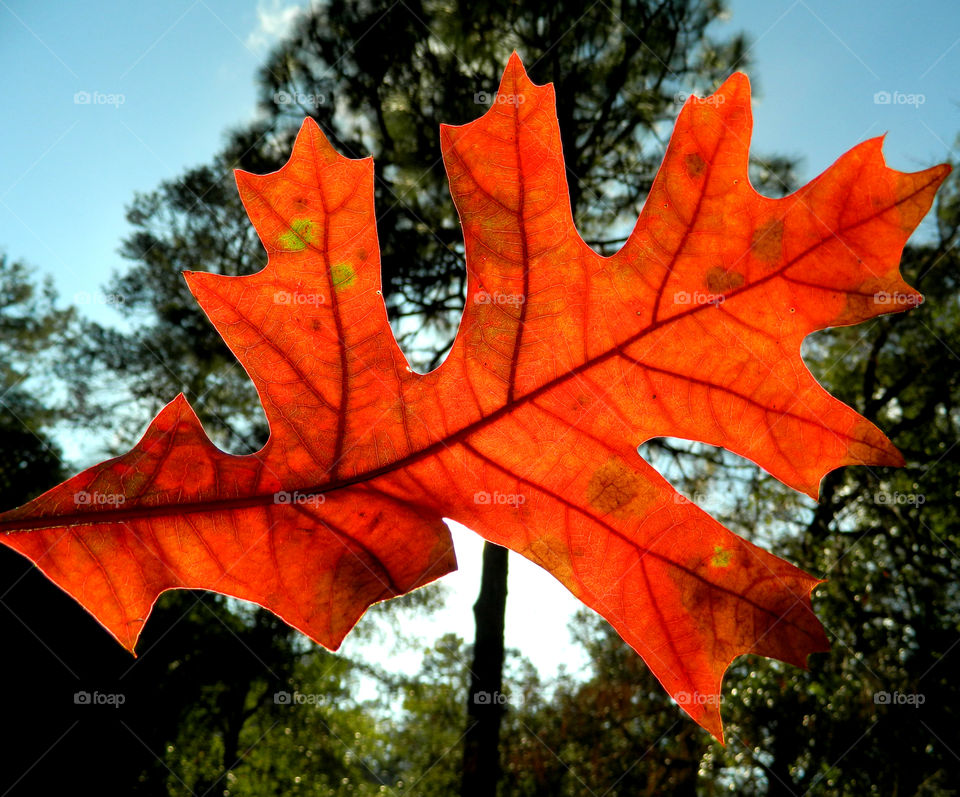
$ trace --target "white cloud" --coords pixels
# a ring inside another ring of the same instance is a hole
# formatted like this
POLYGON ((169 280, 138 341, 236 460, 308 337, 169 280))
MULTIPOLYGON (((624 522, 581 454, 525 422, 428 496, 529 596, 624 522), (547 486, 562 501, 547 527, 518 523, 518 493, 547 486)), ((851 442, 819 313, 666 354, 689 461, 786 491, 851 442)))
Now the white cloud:
POLYGON ((257 11, 257 26, 247 37, 246 43, 249 48, 257 52, 264 52, 277 41, 288 34, 296 17, 305 3, 299 2, 284 2, 284 0, 258 0, 257 11))

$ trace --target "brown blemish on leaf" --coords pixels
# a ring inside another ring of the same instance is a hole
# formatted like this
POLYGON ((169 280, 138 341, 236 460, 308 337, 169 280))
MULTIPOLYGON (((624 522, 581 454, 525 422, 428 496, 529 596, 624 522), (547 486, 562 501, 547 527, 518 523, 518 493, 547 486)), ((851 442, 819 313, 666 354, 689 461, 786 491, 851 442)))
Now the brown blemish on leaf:
MULTIPOLYGON (((556 550, 550 545, 548 540, 541 538, 534 538, 523 553, 529 559, 547 569, 552 573, 572 573, 569 556, 556 550)), ((582 552, 573 551, 573 555, 582 555, 582 552)))
MULTIPOLYGON (((728 611, 730 607, 729 598, 723 586, 726 578, 732 577, 750 567, 750 556, 742 546, 725 547, 713 544, 713 552, 710 556, 686 561, 684 568, 668 568, 667 573, 679 590, 679 597, 691 620, 701 629, 712 629, 715 613, 728 611)), ((728 650, 729 641, 718 639, 717 644, 723 648, 720 652, 724 655, 733 655, 735 648, 731 645, 728 650)))
POLYGON ((690 177, 697 178, 703 174, 706 168, 705 162, 699 153, 689 153, 684 157, 684 161, 687 172, 690 177))
POLYGON ((763 263, 770 265, 777 263, 782 259, 783 223, 781 219, 771 219, 755 229, 751 242, 751 249, 754 256, 763 263))
POLYGON ((595 471, 587 486, 587 499, 590 505, 602 514, 620 514, 637 511, 648 505, 654 498, 654 488, 644 482, 638 473, 616 457, 612 457, 595 471))
POLYGON ((858 323, 877 315, 877 305, 875 296, 868 293, 850 292, 843 295, 843 306, 836 318, 831 322, 830 326, 843 326, 858 323))
POLYGON ((717 266, 712 268, 707 272, 706 279, 706 285, 710 292, 720 294, 740 287, 744 282, 744 275, 735 271, 728 271, 721 267, 717 266))
POLYGON ((710 589, 704 582, 698 579, 683 578, 684 574, 680 574, 672 569, 668 571, 674 581, 680 589, 682 603, 694 620, 700 627, 704 627, 704 618, 709 617, 710 589))

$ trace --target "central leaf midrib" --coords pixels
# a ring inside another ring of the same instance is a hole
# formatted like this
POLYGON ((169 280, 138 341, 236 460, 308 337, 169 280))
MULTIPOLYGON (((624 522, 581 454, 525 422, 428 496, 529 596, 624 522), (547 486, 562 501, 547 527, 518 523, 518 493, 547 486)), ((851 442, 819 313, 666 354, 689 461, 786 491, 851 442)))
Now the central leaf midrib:
MULTIPOLYGON (((569 380, 619 354, 631 345, 666 326, 705 310, 713 309, 713 305, 703 304, 693 306, 668 318, 653 322, 619 344, 599 354, 497 409, 417 451, 386 465, 366 471, 349 478, 293 489, 305 495, 328 493, 360 484, 401 469, 460 443, 478 431, 496 422, 516 408, 538 397, 569 380)), ((259 493, 242 498, 217 499, 125 509, 111 509, 106 511, 30 518, 23 520, 0 521, 0 530, 4 533, 77 525, 91 525, 175 514, 190 514, 213 511, 227 511, 275 503, 275 492, 263 494, 259 493)), ((896 200, 890 205, 831 233, 817 241, 782 266, 757 280, 724 294, 729 299, 754 289, 780 276, 825 243, 854 228, 908 201, 925 190, 934 180, 930 180, 906 196, 896 200)))

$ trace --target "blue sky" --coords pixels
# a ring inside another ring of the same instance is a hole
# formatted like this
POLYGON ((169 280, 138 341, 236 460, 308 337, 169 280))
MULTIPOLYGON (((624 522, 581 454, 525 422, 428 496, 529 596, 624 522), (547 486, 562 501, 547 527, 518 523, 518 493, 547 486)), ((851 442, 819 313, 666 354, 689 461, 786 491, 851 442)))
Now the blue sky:
MULTIPOLYGON (((0 74, 5 75, 0 94, 6 112, 0 125, 0 249, 53 275, 65 299, 79 292, 95 293, 112 271, 125 265, 115 251, 127 228, 123 210, 135 191, 151 190, 159 181, 207 159, 220 147, 224 129, 251 119, 255 112, 254 75, 269 46, 286 27, 295 4, 278 0, 169 0, 160 4, 100 0, 82 4, 20 0, 0 0, 0 74), (90 104, 74 103, 78 91, 90 94, 90 104)), ((751 77, 756 92, 754 150, 803 156, 805 177, 813 177, 859 140, 888 132, 885 150, 890 166, 911 171, 946 159, 960 129, 960 91, 954 78, 960 71, 960 8, 950 0, 912 2, 842 2, 807 0, 733 0, 731 18, 714 26, 717 36, 743 28, 753 37, 751 77), (917 96, 917 103, 876 105, 876 92, 917 96)), ((95 314, 109 319, 109 309, 93 308, 95 314)))
MULTIPOLYGON (((288 26, 295 3, 258 0, 170 0, 154 3, 96 0, 78 3, 0 0, 0 100, 5 111, 0 124, 0 249, 52 276, 66 301, 80 293, 94 296, 112 272, 125 266, 115 250, 128 230, 123 211, 135 191, 146 191, 189 166, 206 161, 220 146, 224 129, 251 119, 255 112, 254 75, 269 47, 288 26), (87 92, 90 103, 75 103, 78 92, 87 92)), ((715 36, 743 29, 752 36, 750 76, 756 93, 754 151, 804 157, 803 177, 812 178, 857 142, 887 132, 885 153, 891 167, 913 171, 948 159, 960 128, 960 9, 954 0, 921 0, 912 3, 817 0, 733 0, 730 18, 715 25, 715 36), (889 92, 891 103, 877 104, 876 92, 889 92)), ((565 622, 577 602, 551 578, 514 555, 507 637, 549 673, 560 660, 576 665, 568 649, 565 622)), ((478 587, 479 544, 474 536, 456 532, 462 571, 451 579, 451 608, 432 625, 437 632, 473 627, 469 609, 478 587)), ((86 311, 107 321, 112 317, 110 307, 93 304, 86 311)))
POLYGON ((122 262, 115 251, 127 228, 123 210, 135 191, 146 191, 188 166, 204 161, 218 148, 225 128, 252 118, 255 102, 253 75, 271 37, 258 18, 256 2, 235 3, 224 0, 173 0, 161 3, 107 2, 73 3, 3 1, 0 5, 0 68, 4 77, 2 99, 6 111, 0 133, 0 247, 54 275, 66 299, 78 291, 95 291, 122 262), (76 92, 105 95, 122 95, 122 104, 74 104, 76 92))
MULTIPOLYGON (((5 111, 0 129, 0 248, 54 276, 65 299, 77 292, 94 292, 122 262, 115 250, 127 229, 123 209, 134 194, 209 158, 221 144, 224 129, 251 119, 255 112, 254 74, 269 46, 285 28, 294 4, 276 0, 168 0, 160 4, 97 0, 77 3, 0 0, 0 93, 5 111), (74 103, 76 92, 89 92, 91 104, 74 103)), ((803 156, 805 177, 812 177, 860 140, 888 132, 885 150, 890 166, 911 171, 946 159, 960 129, 960 7, 950 0, 922 0, 918 2, 837 2, 831 0, 733 0, 731 17, 714 28, 717 35, 743 28, 753 37, 751 77, 756 91, 754 150, 803 156), (922 104, 874 104, 877 91, 923 96, 922 104)))
POLYGON ((748 70, 757 97, 754 102, 754 148, 761 152, 780 152, 804 157, 804 178, 815 177, 846 150, 864 139, 887 133, 884 150, 889 166, 906 171, 918 170, 950 158, 960 130, 960 90, 955 80, 960 71, 960 5, 949 0, 914 2, 862 2, 758 0, 734 0, 729 28, 744 28, 754 40, 750 53, 755 63, 748 70), (878 91, 891 94, 891 104, 876 104, 878 91), (909 95, 916 95, 916 103, 908 103, 909 95))

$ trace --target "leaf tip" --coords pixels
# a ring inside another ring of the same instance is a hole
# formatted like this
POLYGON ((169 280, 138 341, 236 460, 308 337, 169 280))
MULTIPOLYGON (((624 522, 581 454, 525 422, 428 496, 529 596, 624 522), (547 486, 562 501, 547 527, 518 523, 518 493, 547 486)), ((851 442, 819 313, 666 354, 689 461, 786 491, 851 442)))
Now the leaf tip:
POLYGON ((301 124, 300 130, 298 136, 309 132, 314 132, 322 134, 322 131, 315 119, 309 116, 306 116, 301 124))
POLYGON ((738 71, 734 71, 721 85, 719 91, 723 91, 729 93, 738 93, 744 91, 749 93, 751 88, 749 78, 744 72, 738 71))
MULTIPOLYGON (((914 172, 902 172, 892 169, 891 170, 902 176, 919 179, 926 179, 926 183, 923 187, 924 194, 928 192, 931 202, 937 190, 953 169, 952 165, 948 163, 942 163, 914 172)), ((852 151, 860 150, 877 159, 882 167, 889 169, 883 150, 889 130, 883 133, 866 140, 856 147, 852 151)))
POLYGON ((906 467, 906 460, 900 451, 891 444, 891 448, 887 455, 887 461, 882 463, 876 463, 878 464, 887 465, 893 467, 906 467))
POLYGON ((698 721, 698 724, 719 742, 722 746, 726 747, 724 731, 722 720, 719 707, 710 707, 698 721))
POLYGON ((931 179, 931 187, 934 194, 950 174, 953 169, 952 165, 948 163, 941 163, 921 172, 927 174, 931 179))
POLYGON ((543 89, 544 87, 532 82, 517 52, 514 50, 504 70, 498 89, 498 98, 497 102, 517 107, 527 101, 523 94, 527 91, 532 91, 536 89, 543 89))
POLYGON ((509 57, 506 70, 518 70, 525 75, 526 73, 522 60, 516 49, 514 49, 509 57))
POLYGON ((234 178, 240 192, 242 200, 245 191, 251 188, 255 179, 260 176, 238 168, 234 170, 234 178))
POLYGON ((720 106, 727 104, 738 105, 749 105, 751 96, 751 87, 749 78, 745 73, 737 71, 731 74, 712 95, 700 101, 720 106))
POLYGON ((338 153, 316 121, 309 116, 304 119, 298 132, 290 158, 280 171, 287 169, 290 165, 302 158, 306 160, 318 160, 322 162, 330 162, 341 158, 348 159, 338 153))

